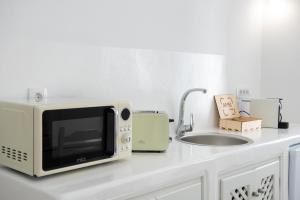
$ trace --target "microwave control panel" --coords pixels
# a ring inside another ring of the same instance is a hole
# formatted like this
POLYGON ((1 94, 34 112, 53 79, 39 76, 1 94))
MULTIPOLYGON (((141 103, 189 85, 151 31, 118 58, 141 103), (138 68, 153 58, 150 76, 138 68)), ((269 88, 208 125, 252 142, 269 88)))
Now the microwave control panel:
POLYGON ((132 127, 131 112, 129 108, 127 107, 122 108, 121 106, 120 113, 120 119, 119 124, 120 124, 119 128, 120 138, 119 137, 120 143, 120 150, 121 152, 126 151, 131 151, 132 147, 132 127))

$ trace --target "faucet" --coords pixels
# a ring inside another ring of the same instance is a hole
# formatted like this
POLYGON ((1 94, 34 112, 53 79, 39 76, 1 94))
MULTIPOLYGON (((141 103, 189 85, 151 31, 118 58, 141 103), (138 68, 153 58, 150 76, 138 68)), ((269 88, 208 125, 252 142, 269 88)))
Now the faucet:
POLYGON ((193 130, 194 123, 193 118, 193 114, 191 114, 190 119, 190 123, 189 125, 185 125, 184 122, 184 108, 186 99, 189 94, 193 92, 203 92, 204 94, 208 91, 206 89, 198 88, 194 88, 187 90, 183 95, 180 102, 179 114, 178 125, 176 131, 176 137, 179 138, 183 136, 184 136, 185 132, 189 132, 193 130))

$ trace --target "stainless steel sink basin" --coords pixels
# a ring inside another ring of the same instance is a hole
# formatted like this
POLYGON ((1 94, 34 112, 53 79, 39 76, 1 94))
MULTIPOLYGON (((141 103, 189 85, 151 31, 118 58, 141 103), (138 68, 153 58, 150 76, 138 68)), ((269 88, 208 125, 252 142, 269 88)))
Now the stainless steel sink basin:
POLYGON ((242 136, 228 134, 208 133, 205 134, 193 135, 188 136, 184 136, 178 139, 180 141, 186 143, 198 145, 202 145, 219 146, 224 146, 243 145, 248 144, 254 142, 250 139, 242 136))

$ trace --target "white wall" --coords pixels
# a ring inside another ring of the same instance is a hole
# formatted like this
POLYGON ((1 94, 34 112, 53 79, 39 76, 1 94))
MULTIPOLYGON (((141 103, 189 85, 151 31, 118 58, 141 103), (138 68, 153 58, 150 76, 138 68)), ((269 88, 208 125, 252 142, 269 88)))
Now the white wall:
POLYGON ((142 0, 56 0, 51 1, 41 0, 0 0, 0 97, 26 97, 26 88, 33 87, 47 87, 51 96, 78 96, 117 99, 131 99, 136 109, 158 109, 165 110, 173 117, 178 113, 178 102, 182 93, 187 89, 193 87, 206 87, 209 91, 208 95, 196 95, 187 101, 193 101, 196 106, 187 108, 196 113, 196 124, 198 129, 210 127, 216 124, 216 112, 212 95, 227 92, 234 92, 237 86, 249 87, 254 95, 259 95, 260 69, 261 26, 259 0, 242 1, 238 0, 154 0, 150 1, 142 0))
POLYGON ((300 94, 298 91, 298 87, 300 83, 300 42, 299 38, 300 32, 300 1, 294 0, 277 0, 266 4, 266 13, 264 25, 262 68, 262 95, 265 97, 280 97, 284 99, 284 105, 283 114, 284 120, 299 123, 300 121, 299 115, 300 111, 300 106, 299 102, 300 98, 300 94))
POLYGON ((261 81, 261 53, 263 22, 263 7, 264 5, 263 0, 250 0, 243 1, 237 0, 233 0, 230 5, 231 9, 228 24, 229 27, 228 52, 227 60, 228 64, 228 79, 230 92, 235 93, 237 88, 249 88, 251 97, 260 97, 261 81))
POLYGON ((226 51, 227 21, 228 4, 229 0, 212 0, 208 1, 204 0, 191 0, 187 1, 179 0, 82 0, 30 0, 26 1, 18 0, 0 0, 2 34, 11 39, 20 39, 55 42, 67 44, 84 44, 121 47, 140 48, 169 50, 192 51, 206 53, 217 53, 222 54, 226 51))

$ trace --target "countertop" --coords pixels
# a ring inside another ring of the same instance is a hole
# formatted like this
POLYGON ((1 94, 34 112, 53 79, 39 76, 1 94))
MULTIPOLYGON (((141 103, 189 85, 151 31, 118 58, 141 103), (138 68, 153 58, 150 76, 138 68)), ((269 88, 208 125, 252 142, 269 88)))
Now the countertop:
MULTIPOLYGON (((212 132, 237 134, 247 137, 255 142, 246 145, 223 147, 191 145, 173 140, 166 152, 162 153, 133 153, 132 157, 126 160, 122 160, 95 166, 72 171, 40 178, 30 177, 4 167, 0 167, 0 199, 6 200, 9 193, 19 192, 24 195, 24 199, 29 198, 44 199, 59 199, 63 200, 70 199, 102 199, 98 196, 107 197, 112 196, 111 191, 116 191, 114 196, 120 196, 126 187, 122 187, 131 183, 130 187, 144 187, 154 185, 154 178, 156 175, 161 177, 160 184, 163 184, 165 180, 184 169, 204 169, 209 167, 211 162, 218 159, 223 159, 227 157, 242 153, 245 155, 251 150, 262 151, 262 147, 266 149, 271 146, 274 148, 288 147, 294 144, 300 143, 300 125, 291 125, 290 129, 285 130, 281 129, 263 129, 259 132, 243 133, 226 132, 218 129, 198 132, 193 134, 212 132), (116 188, 120 188, 117 193, 116 188)), ((132 191, 137 190, 137 188, 132 188, 132 191)))

